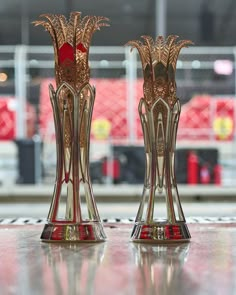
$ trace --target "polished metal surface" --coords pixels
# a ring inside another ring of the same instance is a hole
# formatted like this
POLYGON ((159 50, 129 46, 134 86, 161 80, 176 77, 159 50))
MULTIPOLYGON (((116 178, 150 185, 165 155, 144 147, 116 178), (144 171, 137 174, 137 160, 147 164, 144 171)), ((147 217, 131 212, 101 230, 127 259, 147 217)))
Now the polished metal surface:
POLYGON ((57 151, 57 170, 53 196, 48 216, 48 222, 45 226, 41 237, 42 241, 63 242, 104 241, 106 237, 101 222, 93 194, 89 171, 89 153, 91 122, 95 96, 95 88, 89 84, 90 72, 88 61, 90 43, 94 32, 104 26, 108 26, 107 21, 108 19, 104 17, 88 16, 82 17, 80 12, 72 12, 68 21, 64 15, 47 14, 41 15, 41 20, 33 22, 36 25, 41 25, 48 31, 51 36, 54 48, 55 62, 55 75, 57 88, 56 92, 51 84, 49 90, 54 117, 57 151), (67 190, 66 210, 60 217, 60 204, 62 188, 64 185, 67 190), (86 217, 82 214, 81 205, 81 186, 84 187, 85 196, 87 207, 86 217))
POLYGON ((185 222, 177 222, 174 224, 168 224, 164 221, 163 223, 159 222, 157 224, 157 222, 150 224, 143 223, 143 224, 140 222, 136 222, 132 232, 131 237, 134 242, 146 242, 165 243, 165 242, 169 243, 174 242, 174 243, 181 242, 189 242, 190 236, 190 234, 187 226, 185 222))
POLYGON ((105 241, 106 237, 101 222, 94 222, 88 221, 90 222, 81 222, 77 224, 67 224, 51 223, 47 223, 44 228, 43 232, 41 236, 41 240, 45 242, 49 241, 52 242, 62 242, 60 241, 69 242, 94 242, 105 241))
POLYGON ((0 276, 1 294, 21 294, 28 295, 37 294, 62 294, 127 295, 150 295, 154 294, 169 295, 200 295, 217 294, 231 295, 236 294, 236 224, 189 224, 192 235, 191 243, 166 245, 131 243, 129 240, 132 224, 105 224, 108 240, 104 243, 84 243, 80 244, 72 243, 40 243, 39 238, 43 225, 0 225, 0 276))
POLYGON ((175 170, 175 148, 177 131, 181 108, 179 100, 176 94, 176 87, 175 74, 177 61, 180 50, 193 42, 187 40, 177 41, 178 36, 172 35, 164 39, 161 35, 154 40, 149 36, 142 36, 143 42, 137 40, 128 42, 128 45, 137 48, 142 64, 144 80, 143 87, 143 91, 144 97, 140 99, 138 110, 143 131, 146 159, 146 165, 144 185, 142 198, 137 215, 134 229, 131 237, 133 241, 139 242, 143 241, 167 242, 179 241, 186 242, 191 238, 190 234, 185 223, 185 219, 180 200, 176 181, 175 170), (160 217, 155 211, 155 201, 163 192, 165 196, 167 211, 165 221, 160 221, 160 217))

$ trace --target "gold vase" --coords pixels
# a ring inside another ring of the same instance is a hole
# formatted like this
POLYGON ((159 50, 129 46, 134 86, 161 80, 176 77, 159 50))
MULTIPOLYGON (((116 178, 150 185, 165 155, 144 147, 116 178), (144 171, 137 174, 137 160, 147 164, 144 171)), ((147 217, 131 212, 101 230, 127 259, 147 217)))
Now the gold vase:
POLYGON ((180 102, 176 95, 176 88, 175 75, 177 59, 181 48, 193 43, 187 40, 177 41, 178 36, 171 35, 165 40, 162 36, 158 36, 155 41, 149 36, 143 36, 143 42, 137 40, 128 42, 128 45, 137 48, 141 59, 144 79, 143 90, 144 97, 140 99, 139 105, 138 109, 143 131, 146 159, 145 179, 142 197, 131 237, 132 241, 151 242, 174 242, 189 241, 190 237, 181 205, 178 192, 175 174, 175 149, 177 129, 180 113, 180 102), (166 218, 162 219, 154 213, 158 195, 165 195, 167 211, 166 218))
POLYGON ((42 241, 60 242, 62 241, 89 242, 104 241, 106 238, 94 198, 91 183, 89 171, 89 152, 91 120, 95 96, 95 88, 89 84, 90 74, 90 70, 88 62, 89 50, 92 36, 94 32, 104 26, 108 26, 106 17, 86 16, 82 18, 80 12, 72 12, 68 21, 63 15, 44 14, 40 16, 42 20, 33 22, 36 25, 41 25, 48 31, 51 36, 53 43, 55 59, 55 65, 56 91, 51 84, 49 89, 54 118, 57 150, 57 171, 54 192, 48 216, 48 221, 44 228, 41 237, 42 241), (59 218, 59 210, 62 188, 65 185, 67 190, 65 212, 59 218), (81 186, 84 185, 84 190, 87 209, 87 217, 83 216, 81 208, 81 186))

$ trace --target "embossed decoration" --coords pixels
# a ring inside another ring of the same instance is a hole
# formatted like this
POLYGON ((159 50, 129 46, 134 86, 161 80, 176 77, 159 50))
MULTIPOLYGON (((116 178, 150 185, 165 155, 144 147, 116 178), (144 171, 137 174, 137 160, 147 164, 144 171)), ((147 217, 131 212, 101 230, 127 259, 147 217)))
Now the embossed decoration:
POLYGON ((174 35, 169 35, 166 40, 162 36, 158 36, 155 41, 149 36, 142 36, 143 40, 143 44, 140 40, 133 40, 128 42, 127 45, 133 46, 132 47, 131 51, 134 47, 138 50, 142 64, 144 80, 144 86, 143 84, 144 94, 144 98, 146 102, 148 107, 151 108, 157 99, 160 97, 166 101, 168 105, 173 106, 177 100, 176 95, 176 89, 175 74, 177 61, 179 53, 182 48, 187 46, 193 44, 190 40, 185 40, 177 41, 178 36, 174 35))
POLYGON ((143 131, 146 156, 146 169, 143 193, 134 228, 131 237, 133 241, 154 241, 158 242, 187 241, 191 238, 188 231, 180 201, 176 182, 175 171, 175 154, 174 156, 177 130, 180 113, 180 105, 179 100, 176 95, 176 89, 175 74, 177 61, 180 49, 194 43, 188 40, 177 41, 178 36, 172 35, 165 40, 162 36, 158 36, 155 41, 149 36, 142 36, 143 42, 137 40, 126 43, 133 47, 137 48, 141 59, 144 79, 143 89, 144 97, 140 99, 139 108, 139 113, 143 131), (166 218, 162 220, 158 217, 155 211, 155 202, 158 195, 164 195, 166 200, 167 210, 166 218))
POLYGON ((76 89, 80 89, 83 84, 89 82, 90 74, 89 66, 88 64, 89 48, 94 32, 104 26, 110 26, 107 22, 110 19, 100 16, 86 16, 82 18, 81 12, 72 12, 70 15, 70 19, 67 21, 64 15, 44 14, 40 16, 43 20, 33 22, 36 26, 41 25, 49 32, 53 41, 55 56, 55 74, 57 86, 58 88, 61 83, 66 82, 76 89))
POLYGON ((98 30, 103 26, 108 26, 108 19, 104 17, 90 16, 86 16, 82 18, 80 12, 72 12, 68 21, 63 15, 45 14, 40 16, 45 20, 34 21, 35 26, 41 25, 50 33, 53 42, 55 59, 55 74, 57 90, 55 91, 52 85, 49 86, 49 91, 54 118, 57 148, 57 171, 56 180, 52 202, 48 217, 48 224, 46 224, 41 237, 42 241, 102 241, 106 238, 103 229, 93 195, 89 171, 89 150, 91 121, 93 108, 95 97, 95 88, 89 84, 90 72, 88 61, 89 49, 93 33, 98 30), (63 186, 66 186, 67 194, 65 216, 59 217, 59 208, 63 186), (82 184, 84 188, 87 210, 87 218, 82 213, 80 196, 82 184))

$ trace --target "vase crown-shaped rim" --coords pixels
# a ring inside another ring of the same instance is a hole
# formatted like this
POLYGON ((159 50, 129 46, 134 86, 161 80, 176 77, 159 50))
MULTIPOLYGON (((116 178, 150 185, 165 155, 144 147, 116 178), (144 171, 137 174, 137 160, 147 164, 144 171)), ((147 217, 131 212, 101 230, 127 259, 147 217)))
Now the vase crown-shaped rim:
POLYGON ((156 101, 160 98, 164 99, 171 107, 175 104, 177 100, 176 93, 176 88, 175 75, 177 60, 181 49, 189 45, 194 44, 189 40, 178 40, 178 35, 169 35, 166 39, 162 36, 158 36, 155 40, 150 36, 143 36, 141 37, 143 41, 137 40, 128 41, 127 45, 132 46, 131 51, 134 47, 138 50, 142 64, 143 73, 144 79, 143 90, 144 94, 144 98, 147 103, 150 109, 156 101))
POLYGON ((89 63, 88 62, 89 49, 94 32, 105 26, 109 26, 108 22, 108 18, 101 16, 82 16, 81 12, 71 12, 69 19, 67 20, 65 16, 60 14, 44 14, 40 15, 40 20, 33 22, 36 26, 40 25, 44 27, 46 31, 48 31, 52 39, 53 43, 55 58, 55 71, 57 86, 64 82, 68 83, 78 91, 83 83, 89 83, 90 75, 89 63))

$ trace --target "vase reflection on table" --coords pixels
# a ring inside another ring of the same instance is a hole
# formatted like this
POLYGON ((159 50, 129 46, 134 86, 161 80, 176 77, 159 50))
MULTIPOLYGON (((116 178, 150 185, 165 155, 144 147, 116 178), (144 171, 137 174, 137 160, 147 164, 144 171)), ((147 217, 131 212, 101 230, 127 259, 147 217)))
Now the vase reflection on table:
POLYGON ((108 26, 108 19, 104 17, 86 16, 82 18, 80 12, 72 12, 68 21, 63 15, 57 15, 49 14, 41 15, 41 20, 33 22, 36 25, 41 25, 50 33, 53 43, 55 58, 55 74, 57 90, 54 90, 52 85, 49 86, 50 98, 54 117, 57 152, 57 166, 55 187, 52 201, 48 216, 48 222, 45 226, 41 238, 44 241, 50 241, 54 242, 67 241, 69 242, 74 241, 79 242, 88 241, 104 241, 106 238, 94 198, 90 179, 89 168, 89 151, 91 120, 95 96, 95 88, 89 84, 90 74, 90 70, 88 62, 89 48, 92 36, 94 32, 104 26, 108 26), (61 192, 64 185, 67 189, 66 212, 63 218, 59 218, 59 208, 61 197, 61 192), (85 197, 87 208, 87 215, 84 219, 81 209, 81 185, 84 186, 85 197))
POLYGON ((155 242, 159 243, 168 242, 181 242, 188 241, 191 237, 186 224, 184 214, 181 205, 178 192, 175 174, 175 151, 176 137, 180 112, 180 102, 176 95, 176 88, 175 75, 177 60, 180 50, 193 42, 187 40, 177 41, 178 36, 171 35, 165 40, 162 36, 158 36, 155 41, 149 36, 143 36, 143 42, 138 40, 128 42, 129 45, 138 49, 142 64, 144 80, 143 88, 144 96, 140 100, 138 109, 143 131, 146 159, 146 165, 145 178, 142 198, 131 237, 132 240, 138 242, 155 242), (167 217, 162 221, 157 215, 154 208, 156 199, 164 193, 167 209, 167 217))
MULTIPOLYGON (((136 287, 137 287, 137 294, 160 294, 164 295, 175 294, 177 289, 179 291, 179 285, 182 277, 186 277, 185 265, 187 261, 190 250, 190 244, 186 243, 175 245, 159 245, 149 244, 133 243, 133 251, 137 268, 135 270, 133 274, 139 278, 139 282, 136 287)), ((188 281, 190 284, 191 280, 188 281)))
POLYGON ((41 244, 41 255, 44 259, 41 260, 44 280, 42 280, 40 286, 43 290, 43 294, 94 294, 94 286, 96 283, 96 277, 99 269, 103 261, 106 250, 107 243, 91 244, 89 246, 86 244, 71 243, 63 244, 54 244, 52 243, 45 248, 45 244, 41 244))

